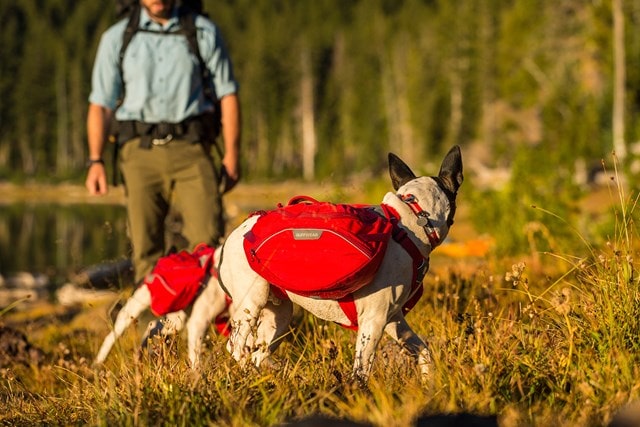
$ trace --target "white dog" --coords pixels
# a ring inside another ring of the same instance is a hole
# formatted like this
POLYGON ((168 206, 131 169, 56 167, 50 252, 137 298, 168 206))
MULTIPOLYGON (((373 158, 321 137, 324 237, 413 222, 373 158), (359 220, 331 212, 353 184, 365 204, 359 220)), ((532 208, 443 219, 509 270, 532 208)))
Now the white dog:
POLYGON ((395 193, 386 193, 380 206, 373 207, 379 211, 391 210, 397 213, 394 234, 409 238, 390 239, 380 266, 371 282, 351 294, 353 305, 350 315, 337 300, 310 298, 286 290, 286 296, 274 292, 269 283, 252 269, 245 253, 244 240, 259 219, 259 215, 251 216, 230 234, 224 245, 218 270, 222 287, 232 298, 235 309, 232 318, 232 329, 227 346, 234 359, 243 363, 250 358, 258 367, 275 350, 282 336, 288 329, 292 314, 292 301, 321 319, 357 328, 356 348, 352 376, 361 384, 366 384, 371 370, 376 348, 384 332, 401 344, 417 361, 424 376, 428 376, 432 367, 430 351, 424 341, 413 332, 403 316, 407 306, 422 290, 422 279, 428 268, 428 259, 432 250, 445 239, 453 222, 457 192, 463 180, 462 161, 459 147, 454 146, 444 159, 437 177, 417 177, 405 163, 393 154, 389 153, 389 172, 395 193))
MULTIPOLYGON (((192 309, 188 321, 186 321, 188 337, 188 354, 191 366, 195 370, 199 368, 202 342, 207 329, 214 318, 231 313, 231 307, 227 297, 220 287, 217 276, 213 274, 209 279, 206 286, 192 303, 192 309)), ((151 295, 149 287, 143 282, 128 300, 118 314, 112 330, 104 340, 93 363, 100 364, 104 362, 116 341, 130 325, 142 312, 151 306, 151 295)), ((184 310, 166 314, 166 319, 158 322, 152 322, 143 342, 145 342, 149 335, 159 332, 163 335, 175 334, 183 329, 187 316, 184 310)), ((216 250, 213 257, 213 266, 218 264, 220 251, 216 250)))

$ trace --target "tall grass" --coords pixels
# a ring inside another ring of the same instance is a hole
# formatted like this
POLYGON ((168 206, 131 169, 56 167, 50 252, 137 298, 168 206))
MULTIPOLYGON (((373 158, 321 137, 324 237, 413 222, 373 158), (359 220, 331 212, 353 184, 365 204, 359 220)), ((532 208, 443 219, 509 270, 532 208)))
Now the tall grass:
POLYGON ((84 307, 71 322, 52 315, 29 319, 15 310, 4 312, 0 320, 26 328, 31 341, 47 350, 50 362, 40 367, 16 365, 0 370, 0 423, 7 425, 49 424, 270 426, 316 414, 369 423, 376 426, 413 426, 419 417, 445 413, 465 413, 496 416, 502 426, 552 425, 567 426, 606 425, 621 407, 640 398, 640 280, 637 269, 637 228, 635 220, 637 201, 618 189, 611 193, 617 199, 612 230, 598 246, 573 229, 574 238, 584 246, 581 255, 539 254, 512 260, 500 259, 476 260, 470 269, 465 261, 452 261, 435 255, 425 283, 425 296, 408 316, 409 323, 431 346, 435 366, 433 380, 425 385, 409 357, 388 339, 381 342, 368 390, 355 387, 348 381, 354 350, 354 333, 300 312, 276 355, 281 367, 268 369, 241 368, 226 354, 224 339, 213 332, 208 336, 202 373, 194 374, 188 369, 185 339, 154 343, 152 354, 138 355, 139 329, 132 327, 117 345, 103 369, 95 370, 89 364, 108 328, 103 307, 84 307))

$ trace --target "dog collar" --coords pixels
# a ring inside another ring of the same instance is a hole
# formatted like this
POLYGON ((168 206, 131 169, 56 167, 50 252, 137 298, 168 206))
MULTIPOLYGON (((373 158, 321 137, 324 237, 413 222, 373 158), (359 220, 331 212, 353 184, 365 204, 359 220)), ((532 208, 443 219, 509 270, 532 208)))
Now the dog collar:
POLYGON ((404 194, 399 197, 413 212, 417 218, 417 225, 423 228, 432 248, 433 249, 442 242, 435 228, 431 222, 429 213, 421 208, 418 202, 418 199, 412 194, 404 194))

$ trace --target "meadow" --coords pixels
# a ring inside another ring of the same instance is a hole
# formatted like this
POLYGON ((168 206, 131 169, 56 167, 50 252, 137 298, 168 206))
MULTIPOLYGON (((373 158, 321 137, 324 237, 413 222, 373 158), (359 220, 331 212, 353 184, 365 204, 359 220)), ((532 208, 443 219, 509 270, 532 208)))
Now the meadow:
MULTIPOLYGON (((150 353, 137 352, 146 319, 128 330, 101 369, 90 365, 102 339, 108 332, 115 300, 67 308, 51 303, 37 303, 24 310, 19 302, 0 311, 0 322, 23 331, 31 343, 45 351, 45 360, 41 365, 13 364, 0 369, 0 425, 161 425, 269 426, 297 422, 313 415, 347 420, 373 426, 428 425, 427 418, 443 414, 472 416, 488 425, 513 426, 607 426, 640 397, 640 300, 637 252, 636 199, 617 188, 607 190, 612 208, 602 210, 613 222, 612 232, 595 244, 567 225, 580 252, 572 254, 533 250, 517 257, 496 256, 492 251, 476 253, 470 245, 458 247, 452 244, 435 251, 425 282, 425 296, 407 317, 414 330, 429 342, 434 362, 433 380, 425 384, 410 359, 390 339, 381 341, 369 388, 358 388, 349 381, 355 336, 353 332, 298 312, 293 326, 275 355, 280 367, 269 369, 242 368, 227 355, 224 339, 212 327, 207 339, 202 372, 195 374, 189 370, 184 337, 153 344, 150 353)), ((458 240, 470 235, 468 216, 461 202, 461 216, 456 222, 458 240)))

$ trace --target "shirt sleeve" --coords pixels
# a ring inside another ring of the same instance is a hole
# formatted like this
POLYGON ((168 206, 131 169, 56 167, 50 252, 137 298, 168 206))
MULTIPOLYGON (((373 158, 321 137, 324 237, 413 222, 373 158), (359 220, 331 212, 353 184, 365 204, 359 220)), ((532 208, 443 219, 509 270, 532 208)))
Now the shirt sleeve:
POLYGON ((119 68, 119 53, 122 43, 122 36, 127 20, 113 26, 102 35, 97 51, 92 73, 92 86, 89 98, 89 102, 103 106, 113 110, 116 106, 118 100, 121 94, 122 83, 119 68))
MULTIPOLYGON (((216 25, 207 19, 203 19, 203 24, 201 33, 199 37, 200 48, 203 59, 210 71, 212 76, 212 82, 217 98, 220 99, 226 95, 236 93, 239 89, 239 85, 235 78, 232 63, 221 34, 216 25)), ((196 26, 200 26, 200 22, 198 22, 196 26)))

